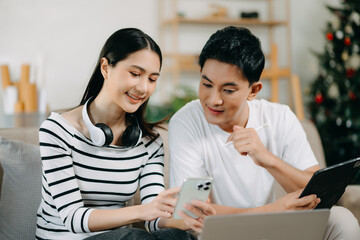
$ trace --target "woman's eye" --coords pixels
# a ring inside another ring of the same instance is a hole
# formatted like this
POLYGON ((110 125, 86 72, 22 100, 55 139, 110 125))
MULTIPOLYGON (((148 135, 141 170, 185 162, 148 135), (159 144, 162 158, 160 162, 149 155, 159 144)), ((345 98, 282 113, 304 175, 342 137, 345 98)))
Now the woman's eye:
POLYGON ((152 82, 156 82, 158 80, 156 79, 149 78, 149 81, 152 82))
POLYGON ((135 77, 139 77, 141 75, 139 74, 134 72, 130 72, 132 76, 133 75, 135 77))
POLYGON ((211 88, 212 86, 212 85, 204 83, 203 82, 203 86, 205 86, 207 88, 211 88))

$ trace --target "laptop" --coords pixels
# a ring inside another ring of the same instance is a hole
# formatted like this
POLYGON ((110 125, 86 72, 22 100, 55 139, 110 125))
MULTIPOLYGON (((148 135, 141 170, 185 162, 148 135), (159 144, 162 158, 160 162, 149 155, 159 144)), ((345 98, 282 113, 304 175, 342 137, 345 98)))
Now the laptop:
POLYGON ((242 214, 210 216, 205 218, 202 232, 199 237, 200 240, 231 240, 235 239, 254 240, 309 240, 322 240, 324 235, 327 224, 330 211, 329 209, 321 209, 317 210, 291 211, 282 212, 242 214))
POLYGON ((346 187, 352 182, 355 177, 360 171, 360 158, 356 158, 344 162, 321 169, 314 173, 312 177, 304 189, 304 190, 300 196, 301 197, 312 194, 316 194, 322 201, 317 205, 316 209, 331 208, 338 201, 345 191, 346 187))

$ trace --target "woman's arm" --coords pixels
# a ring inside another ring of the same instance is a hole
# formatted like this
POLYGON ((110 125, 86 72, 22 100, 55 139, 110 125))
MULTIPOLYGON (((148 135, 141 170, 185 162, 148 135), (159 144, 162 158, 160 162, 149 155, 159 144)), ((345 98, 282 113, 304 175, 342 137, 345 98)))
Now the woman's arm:
POLYGON ((164 219, 170 218, 176 203, 176 198, 172 197, 179 192, 180 188, 179 187, 166 190, 158 194, 153 200, 146 204, 140 205, 131 206, 118 209, 98 210, 93 210, 89 218, 89 229, 92 231, 99 231, 113 228, 144 220, 145 221, 152 221, 160 217, 164 219))
POLYGON ((85 219, 87 219, 92 210, 84 206, 77 179, 74 171, 72 157, 72 147, 69 143, 72 136, 68 131, 64 130, 65 129, 54 117, 50 116, 50 118, 43 123, 39 131, 40 152, 42 161, 43 185, 42 197, 45 203, 44 207, 50 209, 47 211, 53 211, 54 208, 59 216, 54 215, 54 217, 60 217, 66 228, 72 232, 89 232, 85 219))

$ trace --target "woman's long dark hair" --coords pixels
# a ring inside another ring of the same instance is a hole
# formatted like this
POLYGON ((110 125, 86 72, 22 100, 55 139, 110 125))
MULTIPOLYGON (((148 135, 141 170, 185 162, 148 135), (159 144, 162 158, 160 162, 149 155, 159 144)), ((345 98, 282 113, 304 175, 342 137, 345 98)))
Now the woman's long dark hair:
MULTIPOLYGON (((109 65, 113 67, 120 61, 124 60, 131 54, 143 49, 150 49, 158 55, 160 60, 160 69, 162 64, 162 54, 160 48, 152 38, 140 30, 135 28, 125 28, 117 31, 108 38, 103 47, 99 56, 98 61, 86 89, 79 106, 85 104, 87 100, 96 98, 102 88, 104 81, 103 75, 101 73, 101 60, 104 56, 108 61, 109 65)), ((144 116, 149 99, 143 103, 133 115, 137 118, 140 127, 144 136, 148 136, 153 139, 157 136, 152 129, 162 122, 152 123, 146 122, 144 116)), ((126 113, 126 119, 129 119, 129 113, 126 113)))

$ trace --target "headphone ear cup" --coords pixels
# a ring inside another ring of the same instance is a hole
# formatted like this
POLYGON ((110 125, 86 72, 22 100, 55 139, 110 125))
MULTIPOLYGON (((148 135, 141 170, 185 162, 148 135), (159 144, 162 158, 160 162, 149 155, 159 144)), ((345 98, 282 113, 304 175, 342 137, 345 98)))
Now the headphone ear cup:
POLYGON ((95 126, 101 129, 103 132, 105 136, 105 142, 103 146, 109 146, 113 140, 113 134, 111 128, 106 125, 107 124, 101 123, 97 123, 95 126))
POLYGON ((137 144, 140 134, 140 130, 138 127, 138 126, 133 125, 129 125, 125 130, 122 137, 122 142, 124 146, 129 147, 133 147, 137 144))

